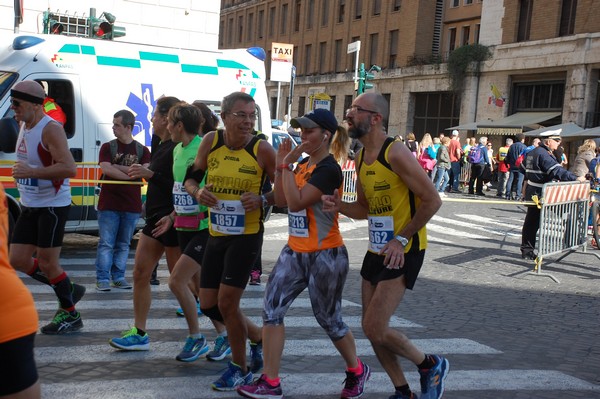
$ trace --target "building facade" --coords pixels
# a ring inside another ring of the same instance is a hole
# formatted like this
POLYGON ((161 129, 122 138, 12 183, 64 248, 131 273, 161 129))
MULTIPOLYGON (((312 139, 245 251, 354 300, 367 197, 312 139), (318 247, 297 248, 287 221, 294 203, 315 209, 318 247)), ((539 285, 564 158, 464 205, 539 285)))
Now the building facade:
MULTIPOLYGON (((331 97, 331 109, 340 120, 355 95, 354 74, 356 53, 347 54, 348 44, 361 40, 359 59, 368 68, 374 64, 381 67, 374 81, 374 89, 387 97, 390 103, 389 134, 404 134, 413 130, 418 138, 426 132, 436 134, 452 126, 472 124, 461 134, 476 135, 509 136, 520 130, 573 121, 582 127, 598 126, 600 113, 598 84, 600 65, 600 3, 593 0, 562 0, 552 1, 530 0, 426 0, 416 1, 384 0, 223 0, 221 6, 219 46, 224 48, 260 46, 269 51, 273 42, 293 44, 297 76, 294 86, 292 116, 301 114, 311 108, 310 97, 321 92, 331 97), (487 46, 491 53, 490 59, 468 68, 462 91, 450 91, 447 60, 450 53, 463 45, 477 43, 487 46), (500 123, 486 128, 485 121, 500 123), (477 121, 482 127, 477 133, 477 121)), ((281 90, 279 115, 284 114, 290 84, 284 83, 281 90)), ((274 107, 277 94, 277 83, 267 82, 274 107)), ((500 144, 502 137, 492 137, 500 144)))

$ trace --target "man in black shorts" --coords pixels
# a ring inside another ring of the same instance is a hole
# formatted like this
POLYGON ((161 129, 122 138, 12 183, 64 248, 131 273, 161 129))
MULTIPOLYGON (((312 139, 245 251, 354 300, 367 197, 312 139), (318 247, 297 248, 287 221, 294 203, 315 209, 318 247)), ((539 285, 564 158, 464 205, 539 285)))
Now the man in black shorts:
POLYGON ((26 273, 35 279, 52 287, 59 301, 59 308, 52 321, 41 329, 43 334, 61 334, 78 330, 83 327, 80 315, 75 309, 75 304, 85 292, 84 287, 73 285, 59 262, 65 226, 71 201, 69 178, 76 175, 76 165, 69 149, 63 126, 45 114, 42 105, 45 95, 44 89, 36 81, 23 81, 16 84, 11 91, 11 107, 21 127, 16 148, 17 161, 13 167, 13 177, 16 181, 23 209, 16 222, 10 247, 10 262, 14 268, 26 273))
POLYGON ((416 397, 410 389, 399 362, 400 355, 413 362, 418 368, 421 379, 421 399, 440 399, 444 390, 444 383, 449 367, 449 362, 441 356, 424 354, 402 333, 389 327, 389 321, 402 300, 407 288, 412 290, 423 262, 427 241, 425 226, 441 205, 441 200, 430 180, 408 148, 403 144, 386 135, 382 122, 388 118, 389 105, 381 94, 365 93, 356 98, 346 114, 350 137, 359 139, 365 148, 356 156, 357 174, 357 201, 352 203, 341 202, 339 191, 323 197, 323 210, 338 211, 354 219, 368 219, 369 233, 369 248, 362 265, 363 330, 371 342, 378 359, 389 376, 395 388, 395 392, 390 399, 412 399, 416 397))

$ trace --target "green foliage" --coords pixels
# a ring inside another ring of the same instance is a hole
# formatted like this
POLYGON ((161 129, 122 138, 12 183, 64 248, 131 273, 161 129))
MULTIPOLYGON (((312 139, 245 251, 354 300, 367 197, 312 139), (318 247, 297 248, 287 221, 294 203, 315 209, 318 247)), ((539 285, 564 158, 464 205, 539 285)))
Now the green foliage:
POLYGON ((485 61, 490 58, 492 54, 488 47, 480 44, 474 44, 470 45, 465 45, 458 48, 451 52, 448 58, 448 72, 450 80, 450 87, 452 91, 457 92, 462 91, 466 74, 469 67, 472 63, 476 63, 475 67, 476 71, 479 71, 480 62, 485 61))

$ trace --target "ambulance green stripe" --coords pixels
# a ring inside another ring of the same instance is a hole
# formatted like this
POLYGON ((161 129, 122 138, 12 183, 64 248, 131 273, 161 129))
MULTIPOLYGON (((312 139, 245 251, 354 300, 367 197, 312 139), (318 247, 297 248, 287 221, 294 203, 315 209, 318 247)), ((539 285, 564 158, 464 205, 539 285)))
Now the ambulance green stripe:
POLYGON ((194 65, 186 64, 182 64, 181 67, 182 72, 202 74, 211 75, 218 75, 218 68, 216 67, 210 66, 194 65))
POLYGON ((86 46, 82 45, 81 48, 81 53, 85 55, 96 55, 95 52, 95 48, 92 46, 86 46))
POLYGON ((217 63, 218 67, 224 68, 243 69, 248 69, 247 67, 235 61, 229 60, 227 60, 217 59, 217 63))
POLYGON ((79 45, 73 44, 66 44, 58 51, 64 53, 68 53, 79 54, 80 52, 79 45))
POLYGON ((167 62, 172 63, 179 63, 179 57, 176 55, 156 53, 150 52, 146 52, 140 51, 140 58, 141 60, 150 61, 167 62))
POLYGON ((113 66, 124 67, 137 68, 141 68, 141 64, 140 60, 131 59, 114 57, 97 56, 97 63, 100 65, 113 66))

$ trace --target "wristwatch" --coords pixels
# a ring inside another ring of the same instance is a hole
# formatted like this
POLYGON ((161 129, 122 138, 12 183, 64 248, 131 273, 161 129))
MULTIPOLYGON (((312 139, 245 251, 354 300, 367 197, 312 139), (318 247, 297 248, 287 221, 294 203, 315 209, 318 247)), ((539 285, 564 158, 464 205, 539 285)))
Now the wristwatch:
POLYGON ((403 246, 404 247, 406 247, 408 244, 409 240, 406 238, 400 235, 396 235, 398 236, 395 236, 395 239, 399 241, 403 246))

